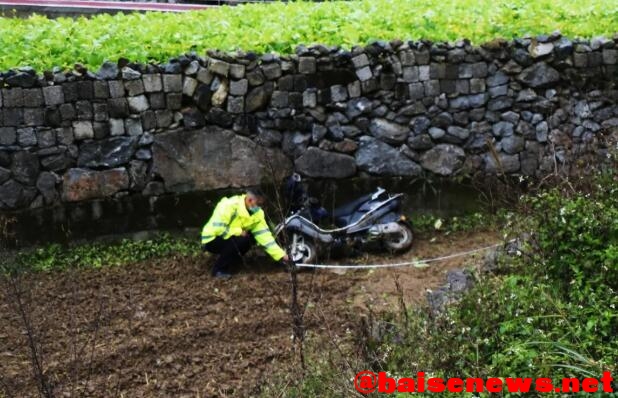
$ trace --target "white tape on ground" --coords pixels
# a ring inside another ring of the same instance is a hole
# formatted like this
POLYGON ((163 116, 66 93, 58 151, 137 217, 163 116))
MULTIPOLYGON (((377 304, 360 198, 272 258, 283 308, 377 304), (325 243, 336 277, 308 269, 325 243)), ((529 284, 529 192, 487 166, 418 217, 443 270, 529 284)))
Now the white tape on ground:
POLYGON ((504 243, 499 243, 492 245, 452 254, 433 258, 414 260, 406 262, 385 264, 353 264, 345 265, 339 264, 335 265, 321 264, 309 264, 301 263, 295 265, 298 267, 309 268, 332 269, 366 269, 389 268, 412 266, 418 268, 422 268, 428 266, 427 264, 434 262, 442 261, 454 258, 468 255, 487 250, 513 242, 516 239, 514 239, 504 243))

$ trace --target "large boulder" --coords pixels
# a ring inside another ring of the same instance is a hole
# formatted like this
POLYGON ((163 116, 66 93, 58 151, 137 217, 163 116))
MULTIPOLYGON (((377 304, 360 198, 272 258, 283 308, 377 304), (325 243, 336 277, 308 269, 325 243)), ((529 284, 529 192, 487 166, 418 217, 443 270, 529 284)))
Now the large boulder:
POLYGON ((323 178, 343 178, 350 177, 356 174, 356 166, 355 159, 351 156, 343 154, 330 152, 315 147, 311 147, 297 159, 295 163, 296 170, 302 174, 310 177, 323 178))
POLYGON ((376 175, 389 176, 417 176, 422 172, 422 168, 418 164, 411 160, 403 153, 397 149, 381 141, 369 136, 364 136, 360 138, 360 145, 355 155, 356 163, 360 169, 376 175))
POLYGON ((244 187, 259 184, 264 181, 280 180, 292 172, 292 162, 278 149, 261 147, 247 137, 238 136, 231 131, 214 126, 210 126, 199 130, 163 133, 155 135, 153 146, 153 171, 162 177, 167 191, 182 192, 194 190, 207 190, 234 187, 244 187))
POLYGON ((93 141, 87 142, 81 145, 79 157, 77 163, 78 167, 89 167, 93 168, 100 167, 106 167, 111 168, 126 164, 130 161, 137 146, 138 141, 138 137, 133 137, 119 136, 100 141, 93 141))
POLYGON ((387 143, 394 144, 401 144, 408 138, 409 128, 387 120, 378 118, 372 120, 369 129, 373 136, 387 143))
POLYGON ((78 201, 96 198, 102 198, 110 196, 118 192, 129 188, 129 176, 125 168, 118 168, 102 171, 98 171, 76 168, 71 168, 63 176, 63 199, 66 201, 78 201))
POLYGON ((465 159, 465 153, 463 149, 457 146, 448 144, 439 144, 424 153, 420 159, 422 167, 434 173, 446 176, 452 175, 463 166, 465 159))
POLYGON ((523 70, 517 77, 520 82, 527 86, 535 88, 540 87, 546 87, 558 82, 560 78, 559 72, 550 66, 543 62, 539 62, 523 70))

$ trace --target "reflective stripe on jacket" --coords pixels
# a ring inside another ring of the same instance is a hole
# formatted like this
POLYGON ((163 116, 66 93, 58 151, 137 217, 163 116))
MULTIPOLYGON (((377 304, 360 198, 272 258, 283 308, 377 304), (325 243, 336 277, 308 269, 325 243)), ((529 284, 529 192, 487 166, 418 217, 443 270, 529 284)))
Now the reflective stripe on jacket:
POLYGON ((266 222, 264 212, 262 209, 251 215, 246 208, 245 201, 246 194, 222 198, 216 206, 211 217, 203 228, 201 238, 202 245, 208 243, 220 235, 223 239, 227 239, 232 236, 240 236, 244 230, 251 233, 259 245, 276 261, 280 260, 285 254, 284 250, 277 244, 266 222))

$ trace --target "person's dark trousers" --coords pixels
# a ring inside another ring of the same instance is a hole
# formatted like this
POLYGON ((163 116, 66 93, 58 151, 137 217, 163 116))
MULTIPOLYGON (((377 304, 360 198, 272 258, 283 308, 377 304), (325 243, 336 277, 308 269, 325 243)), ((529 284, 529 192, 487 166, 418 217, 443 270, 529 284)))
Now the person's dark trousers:
POLYGON ((230 266, 240 263, 242 257, 250 248, 255 242, 254 237, 250 234, 247 236, 233 236, 227 239, 223 239, 222 237, 218 237, 202 246, 202 249, 211 253, 219 255, 213 266, 212 273, 214 275, 220 271, 228 273, 230 269, 230 266))

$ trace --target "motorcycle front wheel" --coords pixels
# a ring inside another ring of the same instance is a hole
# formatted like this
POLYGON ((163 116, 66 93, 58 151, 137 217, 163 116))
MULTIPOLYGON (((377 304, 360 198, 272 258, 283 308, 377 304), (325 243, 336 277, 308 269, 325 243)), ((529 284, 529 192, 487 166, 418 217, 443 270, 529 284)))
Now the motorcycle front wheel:
POLYGON ((310 264, 314 263, 317 258, 317 246, 313 240, 313 239, 302 234, 294 233, 289 235, 288 246, 288 252, 292 260, 296 263, 310 264))
POLYGON ((395 253, 401 253, 406 251, 410 249, 412 245, 413 241, 413 234, 412 230, 411 225, 403 221, 398 222, 399 230, 397 233, 390 234, 384 238, 384 244, 386 248, 395 253))

